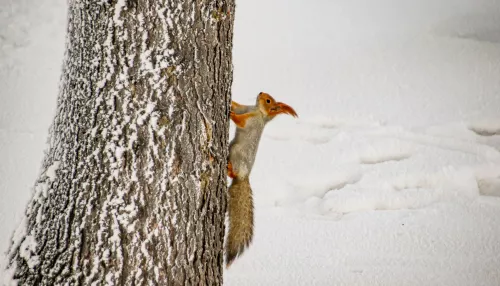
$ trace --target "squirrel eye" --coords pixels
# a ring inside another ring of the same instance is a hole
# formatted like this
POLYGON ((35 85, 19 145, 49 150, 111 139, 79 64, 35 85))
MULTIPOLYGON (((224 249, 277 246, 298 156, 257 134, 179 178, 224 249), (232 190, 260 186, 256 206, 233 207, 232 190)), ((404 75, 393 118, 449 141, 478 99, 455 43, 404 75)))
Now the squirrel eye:
POLYGON ((265 101, 269 104, 271 102, 270 99, 268 99, 265 101))

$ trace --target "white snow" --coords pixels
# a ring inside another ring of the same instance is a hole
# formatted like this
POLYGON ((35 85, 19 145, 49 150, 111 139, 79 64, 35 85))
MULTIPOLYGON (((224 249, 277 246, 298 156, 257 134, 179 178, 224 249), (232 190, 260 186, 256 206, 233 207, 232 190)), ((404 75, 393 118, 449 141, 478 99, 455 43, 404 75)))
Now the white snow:
POLYGON ((469 129, 475 132, 480 135, 492 136, 493 135, 500 135, 500 118, 496 118, 494 119, 489 119, 477 120, 469 124, 469 129))
POLYGON ((45 175, 49 178, 50 182, 56 181, 55 180, 57 176, 56 172, 58 169, 60 165, 60 162, 58 161, 54 161, 52 165, 48 167, 45 173, 45 175))
POLYGON ((126 1, 124 0, 118 0, 116 5, 115 8, 113 19, 114 23, 117 25, 122 26, 123 24, 123 20, 120 19, 120 15, 122 11, 123 10, 127 10, 122 8, 126 7, 126 1))
POLYGON ((27 259, 29 267, 33 269, 38 265, 39 261, 39 257, 35 255, 36 251, 37 244, 35 238, 31 235, 27 235, 24 239, 24 240, 21 244, 19 253, 22 258, 27 259))
MULTIPOLYGON (((234 40, 234 72, 233 99, 244 104, 254 103, 257 93, 263 91, 292 106, 301 117, 279 116, 265 128, 251 178, 255 201, 255 237, 252 245, 224 274, 225 285, 500 285, 500 3, 495 0, 345 1, 256 0, 238 2, 234 40)), ((21 219, 40 167, 47 131, 55 110, 58 82, 64 49, 65 3, 56 0, 20 1, 1 3, 0 18, 0 115, 0 195, 0 249, 6 250, 11 236, 21 219)), ((127 225, 136 212, 136 206, 124 206, 124 212, 114 224, 127 225)), ((112 150, 117 159, 132 143, 112 150)), ((57 165, 45 173, 55 179, 57 165)), ((144 116, 154 116, 153 106, 148 106, 144 116)), ((24 250, 34 249, 27 239, 24 250)), ((176 146, 169 145, 163 152, 170 152, 176 146)))

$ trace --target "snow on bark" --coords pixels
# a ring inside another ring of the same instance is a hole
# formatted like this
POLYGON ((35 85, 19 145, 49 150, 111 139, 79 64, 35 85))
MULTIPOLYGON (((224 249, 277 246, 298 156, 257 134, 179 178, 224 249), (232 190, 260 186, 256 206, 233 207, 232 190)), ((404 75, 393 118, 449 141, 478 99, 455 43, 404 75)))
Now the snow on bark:
POLYGON ((22 285, 81 284, 90 285, 145 285, 172 284, 201 285, 222 283, 222 275, 228 129, 228 115, 232 77, 231 53, 234 1, 130 0, 100 1, 74 0, 69 2, 67 45, 57 112, 50 133, 50 146, 42 165, 43 171, 35 185, 33 197, 26 210, 26 218, 13 237, 7 274, 22 285))

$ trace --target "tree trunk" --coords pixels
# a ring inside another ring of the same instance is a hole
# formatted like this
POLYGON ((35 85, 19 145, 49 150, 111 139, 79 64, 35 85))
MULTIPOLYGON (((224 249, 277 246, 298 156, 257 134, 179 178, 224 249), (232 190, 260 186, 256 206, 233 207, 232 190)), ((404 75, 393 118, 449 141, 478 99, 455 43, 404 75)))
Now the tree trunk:
POLYGON ((50 133, 50 145, 23 222, 14 235, 9 252, 8 272, 20 285, 213 285, 222 283, 223 245, 226 202, 226 170, 228 139, 230 95, 232 80, 232 44, 234 0, 111 0, 107 1, 71 0, 69 4, 67 44, 57 111, 50 133))

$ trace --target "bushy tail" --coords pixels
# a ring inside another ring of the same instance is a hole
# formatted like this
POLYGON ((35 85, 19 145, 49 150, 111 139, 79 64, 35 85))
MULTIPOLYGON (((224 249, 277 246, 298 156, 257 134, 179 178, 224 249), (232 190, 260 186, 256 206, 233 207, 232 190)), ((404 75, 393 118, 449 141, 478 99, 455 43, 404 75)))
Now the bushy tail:
POLYGON ((242 179, 234 178, 229 188, 228 212, 229 216, 229 228, 226 246, 226 262, 227 268, 240 255, 242 254, 246 247, 248 247, 252 240, 253 234, 253 203, 252 192, 248 178, 242 179))

